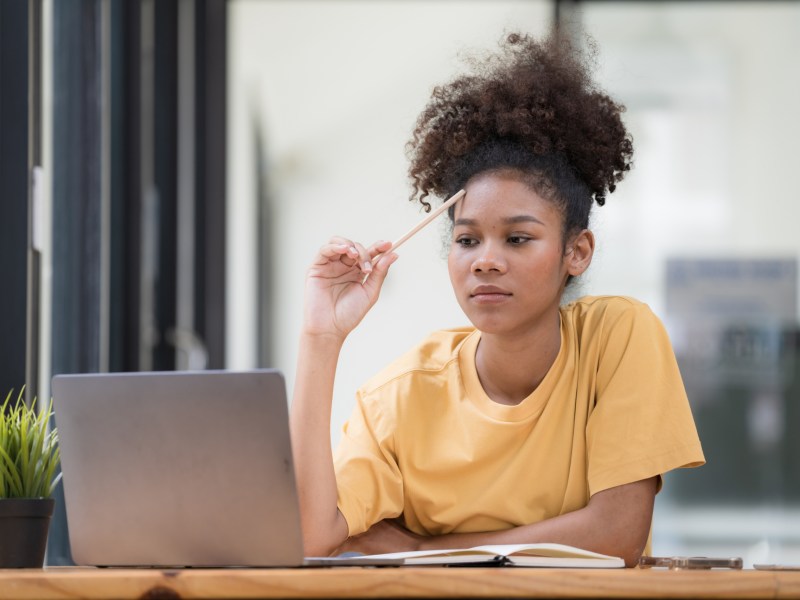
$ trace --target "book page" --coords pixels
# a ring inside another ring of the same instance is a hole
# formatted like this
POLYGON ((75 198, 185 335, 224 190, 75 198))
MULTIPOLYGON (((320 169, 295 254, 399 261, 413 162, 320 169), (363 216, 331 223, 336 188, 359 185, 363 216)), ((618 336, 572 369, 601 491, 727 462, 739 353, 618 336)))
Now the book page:
POLYGON ((454 558, 459 557, 472 556, 489 558, 495 556, 527 555, 545 557, 572 558, 579 558, 605 560, 617 558, 566 545, 551 543, 537 543, 535 544, 488 545, 470 548, 460 549, 428 550, 413 551, 372 555, 369 557, 414 559, 426 557, 446 559, 450 557, 454 558))
POLYGON ((507 556, 515 555, 527 555, 547 557, 580 558, 601 559, 617 558, 611 556, 590 551, 575 547, 562 544, 550 543, 537 543, 535 544, 495 545, 489 545, 472 548, 471 550, 507 556))

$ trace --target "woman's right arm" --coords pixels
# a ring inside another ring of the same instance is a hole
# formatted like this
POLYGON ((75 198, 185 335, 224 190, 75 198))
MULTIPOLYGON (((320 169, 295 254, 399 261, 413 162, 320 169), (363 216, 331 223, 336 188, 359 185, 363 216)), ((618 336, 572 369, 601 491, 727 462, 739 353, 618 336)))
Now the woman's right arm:
POLYGON ((376 301, 387 272, 398 255, 388 252, 391 242, 379 242, 368 248, 343 238, 334 238, 321 248, 307 275, 304 302, 304 315, 290 416, 291 435, 306 556, 326 556, 345 541, 348 535, 347 523, 337 507, 337 490, 330 439, 331 408, 335 375, 339 354, 347 335, 356 327, 376 301))

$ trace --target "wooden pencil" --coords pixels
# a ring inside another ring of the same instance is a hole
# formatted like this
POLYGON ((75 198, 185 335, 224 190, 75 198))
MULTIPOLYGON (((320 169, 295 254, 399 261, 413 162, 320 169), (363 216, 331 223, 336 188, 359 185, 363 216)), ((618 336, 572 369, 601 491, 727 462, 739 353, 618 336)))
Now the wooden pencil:
POLYGON ((462 189, 429 214, 419 223, 393 243, 389 251, 393 251, 395 250, 437 217, 464 196, 466 192, 462 189))

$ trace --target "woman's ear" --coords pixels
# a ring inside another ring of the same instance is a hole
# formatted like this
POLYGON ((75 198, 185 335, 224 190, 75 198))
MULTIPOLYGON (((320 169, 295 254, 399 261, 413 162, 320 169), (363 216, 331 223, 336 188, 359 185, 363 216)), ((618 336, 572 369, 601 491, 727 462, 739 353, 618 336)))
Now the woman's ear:
POLYGON ((579 276, 590 266, 593 255, 595 242, 593 234, 590 230, 584 228, 581 232, 574 236, 568 245, 565 257, 566 265, 568 274, 572 276, 579 276))

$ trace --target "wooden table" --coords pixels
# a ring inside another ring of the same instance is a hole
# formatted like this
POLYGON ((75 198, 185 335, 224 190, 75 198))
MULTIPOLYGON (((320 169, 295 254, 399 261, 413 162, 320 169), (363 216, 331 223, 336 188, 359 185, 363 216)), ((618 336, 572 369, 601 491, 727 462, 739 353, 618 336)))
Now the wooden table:
POLYGON ((205 569, 183 570, 108 569, 56 567, 42 570, 0 570, 0 599, 29 599, 110 598, 125 599, 212 598, 595 598, 800 598, 800 572, 730 571, 606 570, 499 568, 381 568, 346 567, 315 569, 205 569))

